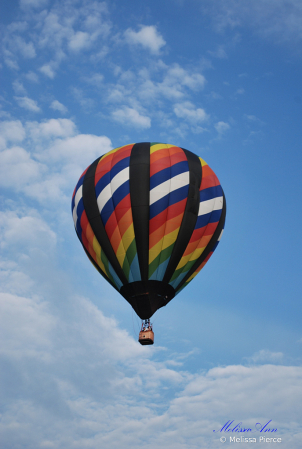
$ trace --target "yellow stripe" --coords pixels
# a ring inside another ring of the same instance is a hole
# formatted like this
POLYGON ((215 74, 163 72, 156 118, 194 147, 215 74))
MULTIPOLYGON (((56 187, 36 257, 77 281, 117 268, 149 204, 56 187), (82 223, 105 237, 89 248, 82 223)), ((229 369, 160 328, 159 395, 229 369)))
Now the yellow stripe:
MULTIPOLYGON (((117 152, 119 150, 125 147, 128 147, 129 145, 125 145, 120 147, 119 147, 112 150, 111 150, 105 154, 103 158, 99 161, 99 163, 104 161, 107 157, 108 156, 112 154, 117 152)), ((130 145, 134 145, 135 144, 130 144, 130 145)))
POLYGON ((124 261, 127 250, 135 237, 133 223, 131 223, 129 227, 124 234, 120 243, 117 250, 116 255, 121 267, 123 266, 124 261))
POLYGON ((179 227, 177 229, 170 233, 164 236, 157 244, 153 246, 151 250, 149 250, 149 265, 159 254, 159 253, 168 247, 175 242, 179 231, 179 227))
POLYGON ((201 157, 199 157, 202 167, 208 165, 201 157))
POLYGON ((93 238, 93 248, 96 254, 97 262, 102 271, 105 273, 108 278, 108 275, 106 271, 105 267, 101 259, 101 248, 95 236, 93 238))
POLYGON ((199 272, 194 272, 186 282, 185 284, 189 283, 198 273, 199 272))
POLYGON ((189 254, 186 256, 182 257, 182 258, 179 263, 177 267, 176 266, 176 270, 180 269, 181 268, 186 265, 186 264, 190 259, 190 258, 194 252, 193 250, 193 252, 189 254))
POLYGON ((200 257, 204 250, 205 250, 206 246, 202 248, 197 248, 193 253, 190 259, 190 261, 192 261, 196 260, 200 257))
POLYGON ((154 153, 155 152, 163 149, 167 149, 175 146, 176 145, 164 144, 160 143, 155 145, 154 145, 150 147, 150 154, 154 153))

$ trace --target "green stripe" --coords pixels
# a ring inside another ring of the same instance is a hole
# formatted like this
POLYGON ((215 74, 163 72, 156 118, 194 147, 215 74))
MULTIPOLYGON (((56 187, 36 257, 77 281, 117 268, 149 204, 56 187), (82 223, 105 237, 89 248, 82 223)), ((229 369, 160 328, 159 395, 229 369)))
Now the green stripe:
POLYGON ((172 277, 171 278, 170 282, 174 281, 180 274, 185 273, 190 270, 193 265, 197 259, 195 259, 195 260, 187 262, 187 264, 183 267, 179 269, 174 272, 172 277))
POLYGON ((129 262, 130 267, 132 263, 134 258, 137 253, 136 243, 135 238, 134 238, 127 250, 126 255, 127 258, 129 262))
POLYGON ((122 269, 128 281, 129 281, 129 277, 131 264, 137 252, 135 239, 135 237, 129 246, 126 252, 125 258, 122 267, 122 269))
POLYGON ((159 253, 159 254, 149 265, 149 275, 148 273, 149 278, 150 278, 159 266, 166 260, 170 257, 174 246, 175 242, 174 243, 159 253))
POLYGON ((103 250, 101 248, 101 252, 100 256, 101 260, 103 263, 106 270, 106 275, 112 282, 116 287, 117 288, 118 288, 115 281, 114 280, 109 270, 109 263, 108 259, 105 254, 103 250))

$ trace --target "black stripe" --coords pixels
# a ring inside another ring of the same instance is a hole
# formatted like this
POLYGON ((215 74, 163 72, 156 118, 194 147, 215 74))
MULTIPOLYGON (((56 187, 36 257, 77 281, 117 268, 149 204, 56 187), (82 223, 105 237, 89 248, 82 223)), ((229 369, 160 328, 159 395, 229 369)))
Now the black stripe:
POLYGON ((206 248, 201 255, 197 260, 177 287, 175 291, 177 292, 184 284, 196 270, 203 262, 212 250, 216 243, 220 235, 220 234, 224 227, 226 214, 226 202, 225 197, 223 192, 223 206, 221 216, 219 222, 215 231, 211 239, 206 248))
POLYGON ((196 222, 198 217, 199 205, 200 202, 199 193, 202 177, 202 166, 199 157, 187 150, 183 149, 186 155, 188 162, 190 176, 189 179, 189 187, 187 201, 183 217, 177 238, 173 248, 171 256, 164 276, 163 281, 169 282, 180 260, 186 249, 195 228, 196 222))
POLYGON ((113 268, 123 284, 127 284, 128 282, 126 277, 122 270, 122 269, 115 254, 108 237, 99 212, 95 190, 95 173, 98 163, 102 156, 93 162, 88 169, 85 175, 83 183, 83 201, 84 207, 87 217, 95 236, 113 268))
POLYGON ((150 178, 150 143, 144 142, 135 144, 132 149, 130 159, 130 195, 134 229, 138 258, 142 281, 148 281, 148 275, 149 243, 149 200, 150 178))

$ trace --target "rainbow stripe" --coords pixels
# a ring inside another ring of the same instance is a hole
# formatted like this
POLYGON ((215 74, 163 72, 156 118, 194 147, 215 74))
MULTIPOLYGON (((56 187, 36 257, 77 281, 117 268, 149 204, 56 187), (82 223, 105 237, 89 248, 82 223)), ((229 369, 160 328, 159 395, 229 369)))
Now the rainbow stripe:
POLYGON ((95 174, 95 190, 97 199, 97 203, 101 218, 113 249, 120 265, 129 283, 141 279, 139 266, 138 262, 131 207, 129 180, 129 167, 132 144, 111 151, 101 158, 97 166, 95 174))
POLYGON ((92 230, 87 218, 83 203, 83 195, 82 193, 84 176, 87 170, 86 170, 81 176, 74 191, 72 199, 72 212, 76 231, 79 238, 87 252, 88 252, 96 264, 100 269, 106 278, 112 282, 114 286, 118 289, 123 285, 111 265, 106 255, 99 244, 92 230))
POLYGON ((199 158, 202 168, 202 181, 200 187, 200 201, 198 214, 198 218, 196 222, 195 228, 188 245, 182 257, 179 262, 175 271, 170 281, 170 285, 177 289, 177 287, 201 255, 209 243, 218 225, 222 211, 223 203, 223 193, 218 179, 215 174, 203 159, 199 158))
POLYGON ((169 262, 174 245, 178 235, 186 204, 189 184, 189 169, 187 159, 182 149, 171 145, 163 144, 155 144, 150 146, 150 193, 149 236, 149 280, 162 280, 167 266, 169 262))

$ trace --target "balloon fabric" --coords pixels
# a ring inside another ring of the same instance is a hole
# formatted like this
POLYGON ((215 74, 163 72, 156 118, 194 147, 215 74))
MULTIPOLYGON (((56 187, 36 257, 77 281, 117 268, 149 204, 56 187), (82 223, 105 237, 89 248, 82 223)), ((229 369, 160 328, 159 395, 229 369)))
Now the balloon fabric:
POLYGON ((188 150, 170 144, 142 142, 123 146, 112 150, 94 161, 82 174, 75 188, 72 199, 72 211, 76 232, 89 259, 102 276, 128 301, 141 319, 149 319, 159 308, 164 306, 190 282, 206 264, 218 245, 224 228, 226 209, 226 202, 222 188, 217 177, 204 160, 188 150))

